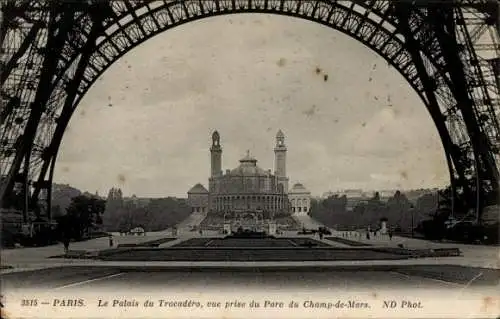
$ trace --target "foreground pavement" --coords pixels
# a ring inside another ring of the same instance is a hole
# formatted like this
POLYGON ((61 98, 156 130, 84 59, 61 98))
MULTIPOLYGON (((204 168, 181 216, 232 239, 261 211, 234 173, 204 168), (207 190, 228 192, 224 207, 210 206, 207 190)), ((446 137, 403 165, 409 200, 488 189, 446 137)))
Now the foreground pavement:
POLYGON ((493 318, 498 315, 498 270, 470 268, 463 268, 455 266, 356 266, 277 268, 275 263, 267 268, 250 266, 236 268, 218 267, 187 267, 167 268, 110 266, 64 267, 1 275, 6 312, 13 318, 133 318, 208 318, 247 318, 251 316, 281 318, 325 318, 342 317, 420 318, 432 316, 438 318, 454 318, 458 317, 493 318), (291 300, 297 302, 300 309, 289 310, 291 300), (394 302, 397 309, 387 310, 383 305, 394 302), (255 309, 250 305, 258 301, 262 305, 255 309))
POLYGON ((400 265, 381 265, 377 266, 367 265, 323 266, 302 265, 297 268, 275 266, 261 267, 249 265, 237 268, 188 266, 144 268, 139 265, 133 266, 117 265, 74 267, 61 267, 1 275, 3 289, 10 291, 22 289, 65 289, 77 287, 96 289, 110 287, 122 289, 131 289, 138 286, 151 288, 193 286, 219 286, 223 287, 256 285, 261 288, 284 288, 301 287, 305 284, 316 290, 329 287, 358 288, 388 287, 393 288, 422 288, 426 289, 439 288, 492 287, 499 287, 500 271, 496 270, 467 267, 435 265, 408 266, 400 265))

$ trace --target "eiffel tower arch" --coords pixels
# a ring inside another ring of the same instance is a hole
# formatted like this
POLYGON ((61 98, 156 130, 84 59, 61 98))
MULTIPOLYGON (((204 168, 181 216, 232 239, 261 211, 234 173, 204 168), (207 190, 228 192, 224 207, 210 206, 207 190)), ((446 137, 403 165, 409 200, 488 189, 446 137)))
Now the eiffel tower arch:
POLYGON ((50 216, 50 202, 53 173, 61 140, 73 113, 84 95, 109 66, 132 49, 156 35, 180 25, 208 17, 238 13, 279 14, 315 22, 341 32, 362 43, 382 57, 400 73, 420 97, 435 125, 443 145, 450 175, 451 197, 457 209, 473 211, 479 216, 484 206, 498 202, 498 165, 500 142, 499 111, 500 55, 498 25, 499 10, 496 1, 484 0, 382 1, 372 0, 216 0, 145 1, 117 0, 107 2, 99 0, 76 1, 11 0, 3 2, 0 38, 1 48, 1 96, 0 175, 2 179, 0 195, 4 204, 15 194, 21 194, 24 213, 31 211, 50 216))

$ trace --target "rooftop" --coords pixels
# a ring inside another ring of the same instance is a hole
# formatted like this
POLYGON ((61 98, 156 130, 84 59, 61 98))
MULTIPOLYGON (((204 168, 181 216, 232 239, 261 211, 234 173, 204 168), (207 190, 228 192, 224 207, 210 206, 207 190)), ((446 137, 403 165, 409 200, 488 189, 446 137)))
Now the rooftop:
POLYGON ((304 185, 300 183, 295 183, 289 192, 290 193, 310 193, 310 191, 306 189, 304 185))
POLYGON ((208 190, 201 184, 199 183, 194 186, 188 191, 188 194, 203 194, 208 193, 208 190))
POLYGON ((242 158, 239 162, 240 162, 240 165, 229 172, 230 175, 239 176, 264 176, 268 175, 268 172, 257 166, 257 160, 253 157, 251 156, 249 151, 248 150, 246 156, 242 158))

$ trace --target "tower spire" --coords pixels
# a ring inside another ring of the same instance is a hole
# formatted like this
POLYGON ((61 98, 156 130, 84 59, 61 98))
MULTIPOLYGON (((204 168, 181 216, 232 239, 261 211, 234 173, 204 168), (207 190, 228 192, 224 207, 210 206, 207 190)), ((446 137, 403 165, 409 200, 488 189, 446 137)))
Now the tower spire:
POLYGON ((218 176, 221 174, 222 149, 220 143, 220 136, 218 132, 219 131, 214 131, 212 135, 212 145, 210 149, 211 157, 211 177, 218 176))
POLYGON ((278 180, 278 183, 282 186, 285 193, 289 192, 288 191, 288 178, 286 172, 286 157, 287 149, 285 143, 285 136, 281 129, 276 133, 276 144, 274 149, 275 155, 275 174, 278 180))

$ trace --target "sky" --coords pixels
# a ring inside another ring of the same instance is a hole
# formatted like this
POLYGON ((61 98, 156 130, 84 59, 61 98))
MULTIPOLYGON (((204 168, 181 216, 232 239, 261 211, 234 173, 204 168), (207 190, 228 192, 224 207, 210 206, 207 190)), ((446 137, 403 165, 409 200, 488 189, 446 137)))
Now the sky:
POLYGON ((450 183, 442 146, 435 127, 423 103, 401 75, 384 60, 359 42, 337 31, 315 23, 290 17, 256 14, 241 14, 209 18, 180 26, 162 33, 130 51, 107 70, 90 89, 78 107, 63 138, 54 178, 56 183, 67 183, 82 190, 106 195, 111 187, 120 187, 125 194, 147 197, 187 196, 186 192, 197 182, 209 186, 211 133, 216 129, 221 135, 223 169, 233 169, 248 149, 263 169, 273 169, 275 136, 279 128, 285 133, 287 148, 287 171, 291 185, 300 181, 315 195, 343 189, 360 188, 367 190, 438 187, 450 183))

